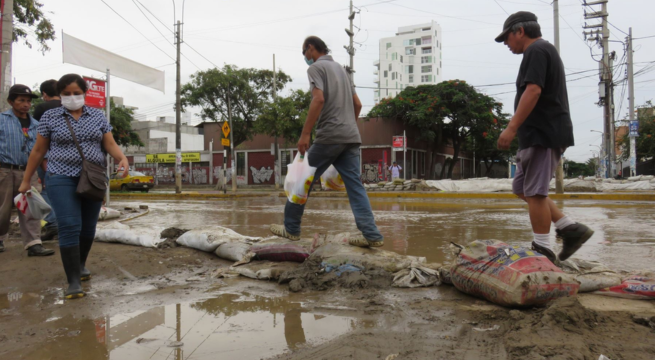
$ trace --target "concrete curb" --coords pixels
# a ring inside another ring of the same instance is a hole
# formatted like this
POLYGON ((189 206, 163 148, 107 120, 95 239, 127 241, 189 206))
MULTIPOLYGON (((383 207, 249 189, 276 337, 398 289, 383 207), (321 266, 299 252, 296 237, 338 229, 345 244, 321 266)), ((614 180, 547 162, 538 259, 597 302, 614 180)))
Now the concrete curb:
MULTIPOLYGON (((222 199, 226 200, 233 199, 246 198, 279 197, 283 198, 287 196, 282 192, 271 191, 263 193, 243 193, 231 194, 201 193, 193 192, 178 194, 165 193, 161 194, 151 193, 121 193, 111 194, 111 198, 119 199, 150 200, 177 200, 188 199, 205 200, 214 199, 218 200, 222 199)), ((458 193, 436 192, 368 192, 369 198, 433 199, 517 199, 516 196, 510 193, 458 193)), ((594 200, 617 201, 655 201, 655 193, 571 193, 567 194, 550 194, 549 196, 554 200, 594 200)), ((346 192, 314 192, 310 197, 319 198, 347 198, 346 192)))

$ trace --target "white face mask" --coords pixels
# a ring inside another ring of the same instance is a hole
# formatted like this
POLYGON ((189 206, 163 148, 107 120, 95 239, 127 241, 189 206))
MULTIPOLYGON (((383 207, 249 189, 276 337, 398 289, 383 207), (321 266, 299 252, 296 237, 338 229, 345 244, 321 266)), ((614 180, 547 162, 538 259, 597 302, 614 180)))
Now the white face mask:
POLYGON ((61 96, 61 102, 64 107, 69 110, 74 111, 79 109, 83 107, 85 102, 85 100, 84 95, 73 95, 71 96, 61 96))

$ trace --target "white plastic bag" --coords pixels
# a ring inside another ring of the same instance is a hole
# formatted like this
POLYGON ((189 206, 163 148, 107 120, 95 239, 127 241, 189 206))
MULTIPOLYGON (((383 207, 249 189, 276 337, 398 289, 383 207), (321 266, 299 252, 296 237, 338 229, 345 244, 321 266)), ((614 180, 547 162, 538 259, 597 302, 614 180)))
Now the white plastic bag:
POLYGON ((332 164, 323 174, 320 179, 323 190, 344 191, 345 189, 345 185, 341 177, 341 176, 332 164))
POLYGON ((19 211, 26 216, 27 220, 37 219, 42 220, 49 215, 52 210, 51 208, 40 194, 37 189, 33 187, 24 194, 18 194, 14 199, 14 203, 19 211))
POLYGON ((290 202, 297 204, 305 204, 307 200, 309 191, 314 179, 316 168, 310 166, 308 161, 303 158, 305 157, 298 153, 295 158, 292 164, 288 165, 288 171, 286 177, 284 186, 285 192, 290 202))

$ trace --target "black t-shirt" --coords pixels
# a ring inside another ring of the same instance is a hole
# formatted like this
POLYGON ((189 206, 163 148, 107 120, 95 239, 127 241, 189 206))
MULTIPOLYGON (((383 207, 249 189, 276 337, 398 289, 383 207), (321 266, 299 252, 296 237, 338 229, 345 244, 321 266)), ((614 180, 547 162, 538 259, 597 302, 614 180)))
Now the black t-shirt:
POLYGON ((35 107, 33 113, 33 117, 38 121, 40 121, 40 119, 45 112, 51 109, 57 108, 61 106, 61 100, 49 100, 51 101, 47 101, 40 104, 35 107))
POLYGON ((31 119, 30 121, 29 115, 27 118, 23 118, 17 117, 20 122, 22 128, 29 128, 31 124, 31 119))
POLYGON ((515 100, 515 112, 520 100, 529 83, 540 86, 542 90, 541 94, 535 107, 518 130, 519 148, 523 149, 535 146, 541 146, 547 148, 566 148, 574 145, 573 131, 569 108, 564 65, 555 47, 543 39, 539 39, 529 46, 524 53, 516 83, 517 93, 515 100))

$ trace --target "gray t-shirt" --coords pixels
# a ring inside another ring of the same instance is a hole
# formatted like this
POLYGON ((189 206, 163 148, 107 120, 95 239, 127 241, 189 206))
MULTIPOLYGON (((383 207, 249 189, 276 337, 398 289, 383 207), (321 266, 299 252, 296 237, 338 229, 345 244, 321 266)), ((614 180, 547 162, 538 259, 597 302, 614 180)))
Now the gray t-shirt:
POLYGON ((344 69, 328 55, 324 55, 311 65, 307 71, 310 85, 310 93, 315 87, 323 91, 325 102, 317 123, 316 137, 313 143, 328 144, 361 144, 361 137, 356 123, 353 100, 355 89, 344 69))

